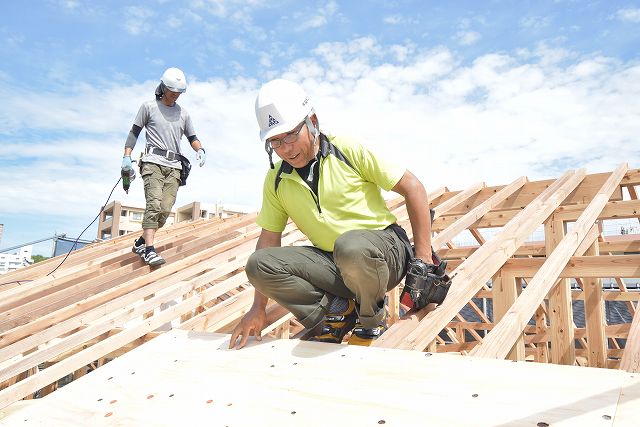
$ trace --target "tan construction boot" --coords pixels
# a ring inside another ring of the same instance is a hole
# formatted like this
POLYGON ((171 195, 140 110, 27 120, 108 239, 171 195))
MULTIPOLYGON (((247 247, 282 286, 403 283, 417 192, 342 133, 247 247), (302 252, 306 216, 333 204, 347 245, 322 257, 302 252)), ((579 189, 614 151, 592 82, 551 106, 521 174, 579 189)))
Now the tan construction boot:
POLYGON ((354 299, 347 299, 339 297, 335 297, 330 306, 329 311, 324 317, 320 334, 309 339, 309 341, 315 341, 329 343, 341 343, 346 334, 350 332, 356 324, 357 318, 356 305, 354 299))

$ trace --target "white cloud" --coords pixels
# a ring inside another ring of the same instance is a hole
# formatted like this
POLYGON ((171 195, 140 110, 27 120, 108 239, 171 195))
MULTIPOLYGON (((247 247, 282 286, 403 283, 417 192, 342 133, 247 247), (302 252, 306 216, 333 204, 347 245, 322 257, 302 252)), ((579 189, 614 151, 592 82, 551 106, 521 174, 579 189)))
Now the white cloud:
POLYGON ((383 22, 390 25, 398 25, 415 24, 419 21, 415 18, 403 15, 397 14, 392 15, 388 15, 383 18, 383 22))
POLYGON ((155 12, 148 8, 137 6, 131 6, 124 9, 125 18, 124 27, 129 34, 136 35, 142 34, 151 30, 152 26, 149 19, 155 16, 155 12))
POLYGON ((337 12, 338 8, 336 1, 330 0, 324 5, 314 9, 313 13, 309 15, 303 14, 299 18, 302 22, 297 28, 298 31, 303 31, 312 28, 318 28, 326 25, 330 22, 330 18, 337 12))
POLYGON ((77 0, 63 0, 65 1, 61 1, 62 6, 68 9, 74 9, 80 6, 80 2, 77 0))
POLYGON ((182 26, 182 21, 176 17, 174 16, 170 16, 167 20, 167 24, 169 27, 174 29, 182 26))
POLYGON ((479 33, 474 31, 460 31, 456 33, 454 38, 458 41, 459 44, 467 46, 468 45, 472 45, 476 43, 481 37, 479 33))
POLYGON ((640 23, 640 8, 629 8, 625 9, 621 9, 616 12, 615 17, 619 20, 625 22, 640 23))
POLYGON ((525 29, 537 31, 545 28, 549 26, 551 21, 549 17, 531 16, 523 18, 519 21, 521 27, 525 29))
MULTIPOLYGON (((639 130, 640 65, 602 56, 580 58, 574 53, 541 46, 534 51, 483 55, 464 65, 451 50, 443 47, 422 51, 411 45, 382 46, 373 38, 358 38, 345 43, 320 44, 310 55, 286 65, 284 76, 303 84, 315 105, 322 128, 335 134, 355 136, 392 161, 404 164, 421 178, 429 190, 444 185, 455 191, 482 179, 489 185, 506 184, 522 174, 534 179, 558 177, 566 169, 585 167, 592 173, 610 170, 623 161, 640 168, 640 150, 636 141, 639 130)), ((74 223, 94 217, 118 177, 123 144, 140 103, 151 98, 157 81, 97 88, 81 83, 61 93, 32 91, 5 84, 0 73, 0 129, 0 158, 6 166, 0 169, 0 181, 21 183, 0 193, 0 204, 6 212, 30 212, 43 215, 69 215, 74 223)), ((195 166, 188 186, 179 189, 177 207, 193 201, 230 203, 259 208, 262 181, 269 164, 259 139, 254 113, 254 102, 259 83, 249 79, 213 79, 201 81, 190 78, 189 91, 178 100, 192 115, 197 133, 209 153, 205 168, 195 166)), ((127 197, 117 188, 115 198, 130 203, 143 204, 142 186, 138 179, 127 197)), ((134 158, 143 146, 144 133, 140 136, 134 158)), ((194 156, 185 141, 183 145, 189 158, 194 156)))

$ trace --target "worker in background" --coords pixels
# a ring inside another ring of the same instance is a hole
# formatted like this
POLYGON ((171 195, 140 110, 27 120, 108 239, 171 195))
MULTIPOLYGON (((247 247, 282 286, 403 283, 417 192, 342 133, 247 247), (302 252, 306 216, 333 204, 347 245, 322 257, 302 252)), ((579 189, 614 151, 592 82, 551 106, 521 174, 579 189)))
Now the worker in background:
POLYGON ((155 91, 155 100, 147 101, 141 105, 125 143, 123 160, 121 166, 123 173, 128 173, 132 168, 131 154, 142 128, 146 126, 146 143, 141 159, 140 172, 143 179, 146 204, 142 225, 143 235, 134 242, 132 251, 141 256, 145 263, 151 266, 164 265, 165 261, 156 251, 154 245, 154 237, 157 230, 164 225, 175 202, 179 185, 185 185, 190 168, 190 163, 181 153, 181 137, 186 136, 196 154, 196 159, 202 168, 206 159, 206 153, 195 133, 190 114, 176 102, 180 95, 186 91, 188 85, 184 74, 179 68, 168 68, 164 73, 155 91))
POLYGON ((261 139, 269 156, 271 166, 264 181, 262 207, 256 221, 262 228, 255 251, 247 262, 246 273, 255 290, 253 305, 233 331, 229 347, 243 348, 251 334, 259 340, 262 328, 266 326, 266 305, 270 297, 286 308, 307 328, 312 340, 339 344, 350 331, 349 344, 369 345, 386 330, 385 293, 399 284, 405 274, 408 262, 414 256, 428 262, 432 261, 430 216, 427 194, 423 185, 411 172, 376 155, 363 146, 351 141, 329 136, 322 132, 312 103, 302 87, 288 80, 276 79, 265 84, 260 90, 256 100, 255 108, 261 139), (411 253, 407 236, 387 207, 380 189, 394 191, 404 196, 414 236, 415 254, 411 253), (281 246, 282 233, 290 217, 313 246, 281 246), (274 165, 272 159, 273 151, 282 159, 274 165))

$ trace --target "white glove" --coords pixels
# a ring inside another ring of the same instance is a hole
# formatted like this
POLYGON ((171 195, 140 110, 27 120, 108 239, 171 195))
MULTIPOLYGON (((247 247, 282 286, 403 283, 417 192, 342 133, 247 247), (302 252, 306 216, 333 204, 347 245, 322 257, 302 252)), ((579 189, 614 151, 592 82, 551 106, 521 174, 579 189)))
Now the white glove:
POLYGON ((205 164, 206 158, 206 153, 204 149, 203 148, 199 148, 201 149, 197 150, 196 157, 196 161, 199 161, 199 166, 201 167, 205 164))

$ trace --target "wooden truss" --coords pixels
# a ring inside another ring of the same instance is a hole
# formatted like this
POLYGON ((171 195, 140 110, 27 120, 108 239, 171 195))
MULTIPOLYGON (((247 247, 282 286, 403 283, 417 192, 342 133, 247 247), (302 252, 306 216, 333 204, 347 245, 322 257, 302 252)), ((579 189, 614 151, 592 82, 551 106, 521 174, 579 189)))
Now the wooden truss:
MULTIPOLYGON (((441 188, 430 193, 431 206, 435 211, 433 244, 447 262, 454 282, 443 305, 404 315, 398 300, 398 288, 390 293, 391 328, 375 343, 376 347, 458 354, 482 357, 640 371, 640 316, 637 309, 638 289, 628 289, 625 280, 640 278, 640 235, 604 236, 602 223, 614 219, 639 218, 640 204, 636 187, 640 185, 640 170, 621 165, 610 173, 587 174, 584 170, 570 170, 557 179, 530 182, 523 176, 509 184, 489 187, 482 182, 460 192, 441 188), (622 301, 633 321, 609 325, 604 314, 605 301, 622 301), (574 301, 583 301, 585 327, 574 325, 574 301), (475 237, 477 246, 455 246, 454 240, 463 232, 475 237), (613 279, 617 287, 603 291, 602 279, 613 279), (530 240, 533 233, 543 229, 543 241, 530 240)), ((226 219, 202 220, 177 224, 157 231, 156 244, 168 263, 152 270, 130 251, 136 233, 90 245, 71 254, 61 266, 61 256, 0 277, 0 410, 23 398, 41 397, 171 329, 228 334, 251 305, 254 293, 243 270, 248 256, 253 252, 260 231, 252 214, 226 219)), ((261 332, 274 338, 298 337, 303 328, 287 311, 273 302, 268 308, 269 325, 261 332)), ((305 245, 309 241, 290 223, 283 235, 283 245, 305 245)), ((401 197, 387 203, 411 236, 406 208, 401 197)))

